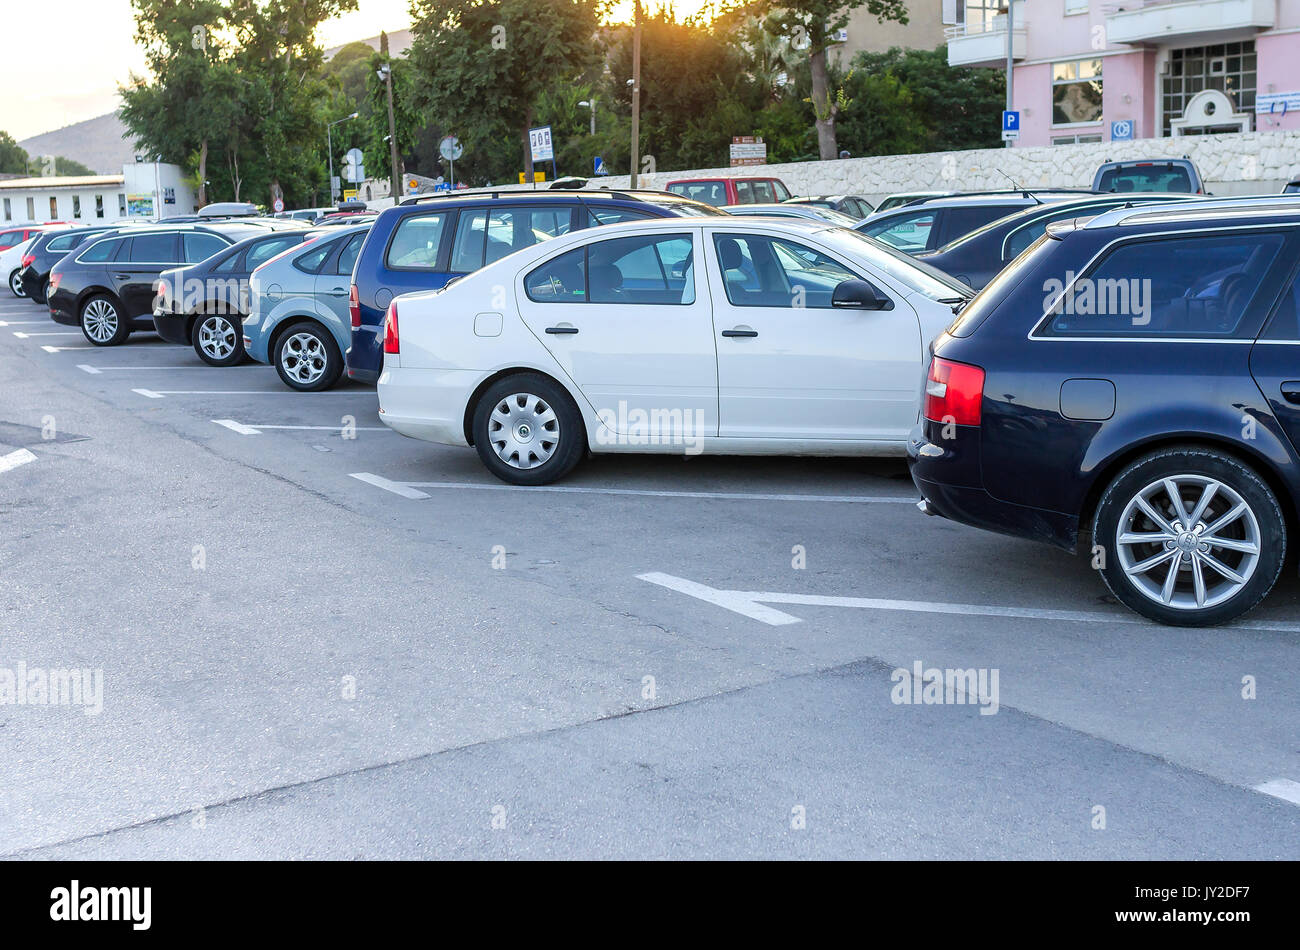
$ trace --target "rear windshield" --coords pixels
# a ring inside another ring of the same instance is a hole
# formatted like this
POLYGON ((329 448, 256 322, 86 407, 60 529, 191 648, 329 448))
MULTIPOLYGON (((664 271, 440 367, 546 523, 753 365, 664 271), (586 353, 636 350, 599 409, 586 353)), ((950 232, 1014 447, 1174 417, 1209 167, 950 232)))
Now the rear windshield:
POLYGON ((1035 266, 1038 258, 1045 252, 1052 239, 1045 233, 1024 252, 1005 267, 959 311, 957 318, 947 331, 953 337, 962 338, 971 335, 987 317, 1008 295, 1026 273, 1035 266))
POLYGON ((1147 165, 1112 167, 1102 172, 1096 190, 1104 192, 1149 192, 1190 193, 1195 190, 1187 167, 1151 164, 1147 165))

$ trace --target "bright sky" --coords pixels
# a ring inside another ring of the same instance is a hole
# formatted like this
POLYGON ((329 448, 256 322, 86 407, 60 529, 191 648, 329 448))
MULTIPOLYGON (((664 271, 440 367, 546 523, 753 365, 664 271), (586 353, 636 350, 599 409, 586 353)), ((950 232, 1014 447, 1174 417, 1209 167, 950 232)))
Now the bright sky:
MULTIPOLYGON (((19 140, 110 112, 118 106, 117 86, 144 69, 143 58, 134 41, 134 25, 130 0, 40 0, 38 15, 7 18, 4 58, 10 76, 27 77, 10 84, 9 93, 0 99, 0 128, 19 140)), ((323 24, 318 38, 325 48, 410 26, 409 0, 359 0, 358 11, 323 24)), ((710 4, 708 0, 673 0, 672 7, 681 19, 710 4)), ((608 18, 614 22, 631 20, 633 0, 618 0, 608 18)), ((666 4, 667 0, 643 0, 643 8, 649 10, 666 4)))

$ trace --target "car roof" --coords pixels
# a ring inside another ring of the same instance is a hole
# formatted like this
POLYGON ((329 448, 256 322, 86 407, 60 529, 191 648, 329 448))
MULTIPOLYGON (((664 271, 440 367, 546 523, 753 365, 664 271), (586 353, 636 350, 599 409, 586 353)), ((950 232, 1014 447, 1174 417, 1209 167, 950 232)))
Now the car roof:
POLYGON ((1141 225, 1153 223, 1179 223, 1218 222, 1256 218, 1262 221, 1294 219, 1300 220, 1300 195, 1274 194, 1235 198, 1196 197, 1184 196, 1184 200, 1165 203, 1157 207, 1138 205, 1131 208, 1118 209, 1096 216, 1083 227, 1088 230, 1124 225, 1141 225))
POLYGON ((1171 165, 1194 166, 1194 162, 1187 157, 1180 158, 1150 158, 1126 160, 1106 161, 1099 166, 1099 170, 1117 167, 1152 166, 1159 165, 1171 165))

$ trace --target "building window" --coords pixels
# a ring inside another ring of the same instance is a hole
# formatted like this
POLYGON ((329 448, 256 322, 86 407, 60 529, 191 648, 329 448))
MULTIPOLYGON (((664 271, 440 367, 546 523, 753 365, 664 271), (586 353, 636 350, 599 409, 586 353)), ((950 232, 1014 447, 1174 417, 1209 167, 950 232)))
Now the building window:
POLYGON ((1070 15, 1083 13, 1087 13, 1089 8, 1089 0, 1064 0, 1064 11, 1066 15, 1070 15))
POLYGON ((96 195, 95 202, 96 218, 102 219, 104 216, 104 206, 103 195, 96 195))
POLYGON ((119 199, 119 217, 125 217, 127 213, 126 196, 124 193, 119 193, 118 197, 119 199))
POLYGON ((26 204, 27 220, 34 221, 36 216, 35 213, 34 197, 28 197, 26 200, 26 204))
POLYGON ((57 196, 50 196, 49 201, 49 208, 50 220, 57 220, 59 216, 58 207, 57 196))
POLYGON ((1099 122, 1102 118, 1102 61, 1097 59, 1052 64, 1053 98, 1053 125, 1065 125, 1099 122))
MULTIPOLYGON (((1169 66, 1163 82, 1162 117, 1162 136, 1171 135, 1171 120, 1182 116, 1188 102, 1194 95, 1206 89, 1220 90, 1232 99, 1238 112, 1254 113, 1256 92, 1256 58, 1254 40, 1201 47, 1170 50, 1169 66)), ((1219 130, 1211 127, 1184 130, 1183 134, 1203 134, 1219 130)), ((1227 130, 1237 131, 1235 123, 1227 130)))
POLYGON ((10 198, 3 198, 4 221, 8 221, 12 220, 12 207, 10 198))
POLYGON ((79 195, 73 195, 73 215, 74 219, 81 219, 81 200, 79 195))
MULTIPOLYGON (((1005 17, 1006 0, 956 0, 956 18, 958 23, 964 24, 968 33, 978 33, 991 31, 994 27, 995 17, 1001 16, 1005 17)), ((1005 20, 998 22, 1005 30, 1005 20)))
POLYGON ((1104 140, 1100 133, 1090 133, 1055 137, 1051 139, 1051 145, 1068 145, 1077 144, 1100 143, 1104 140))

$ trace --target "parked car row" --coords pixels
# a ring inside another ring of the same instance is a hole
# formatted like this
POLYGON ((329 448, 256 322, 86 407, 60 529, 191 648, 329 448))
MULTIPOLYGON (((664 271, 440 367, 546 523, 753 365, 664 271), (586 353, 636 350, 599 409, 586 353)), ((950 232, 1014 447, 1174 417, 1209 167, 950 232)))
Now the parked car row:
POLYGON ((29 275, 55 320, 80 326, 91 344, 116 345, 146 325, 217 367, 249 358, 274 365, 285 386, 311 393, 348 378, 377 384, 379 418, 399 434, 476 451, 488 471, 511 485, 538 486, 567 476, 588 453, 899 456, 907 458, 925 513, 1086 553, 1120 602, 1159 622, 1190 625, 1225 622, 1254 607, 1275 584, 1300 518, 1300 201, 1282 196, 1234 200, 1182 195, 1015 191, 924 199, 862 223, 810 202, 723 210, 673 193, 551 190, 418 196, 360 223, 309 228, 299 221, 251 218, 111 230, 83 236, 51 267, 45 292, 34 255, 29 275), (872 236, 872 222, 919 213, 947 240, 899 241, 898 222, 872 236))

